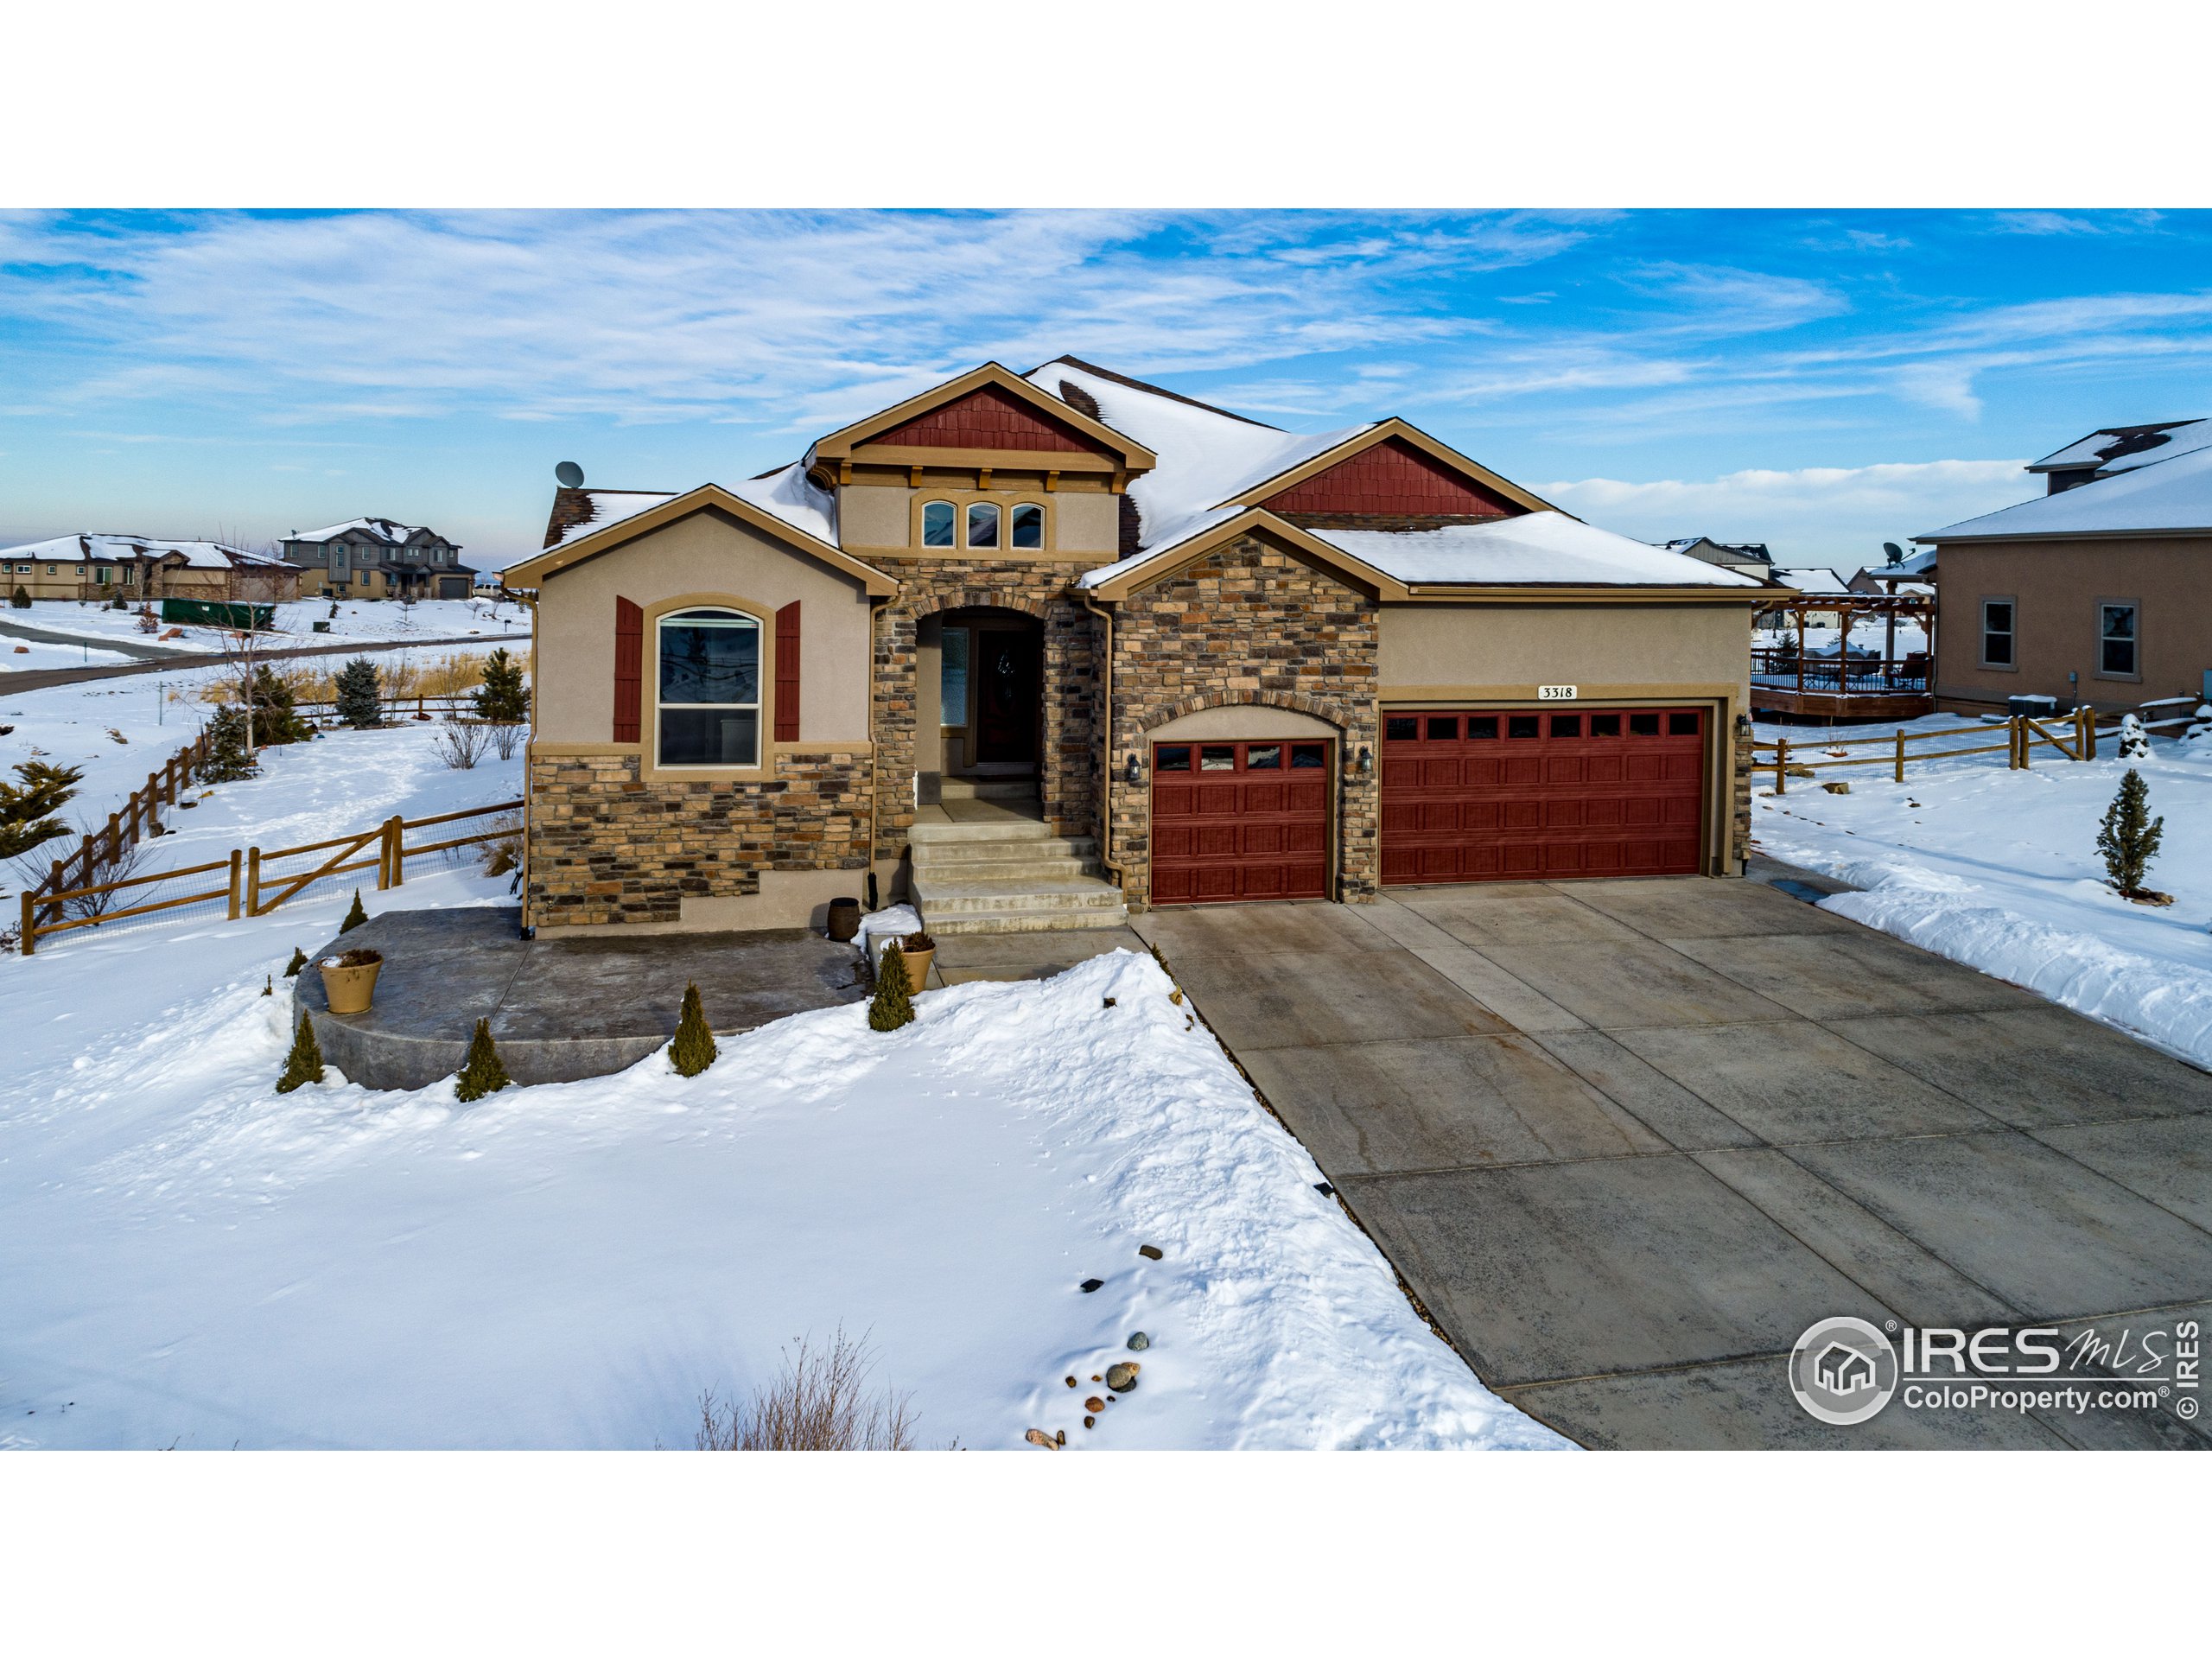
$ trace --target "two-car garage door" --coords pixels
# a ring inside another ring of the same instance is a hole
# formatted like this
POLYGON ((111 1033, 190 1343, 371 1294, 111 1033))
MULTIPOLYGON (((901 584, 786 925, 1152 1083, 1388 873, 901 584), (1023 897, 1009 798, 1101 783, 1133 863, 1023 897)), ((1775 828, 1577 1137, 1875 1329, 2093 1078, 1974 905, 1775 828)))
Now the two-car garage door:
POLYGON ((1707 712, 1699 709, 1577 709, 1389 711, 1384 717, 1381 794, 1382 880, 1387 883, 1423 883, 1587 876, 1694 874, 1700 868, 1707 712))

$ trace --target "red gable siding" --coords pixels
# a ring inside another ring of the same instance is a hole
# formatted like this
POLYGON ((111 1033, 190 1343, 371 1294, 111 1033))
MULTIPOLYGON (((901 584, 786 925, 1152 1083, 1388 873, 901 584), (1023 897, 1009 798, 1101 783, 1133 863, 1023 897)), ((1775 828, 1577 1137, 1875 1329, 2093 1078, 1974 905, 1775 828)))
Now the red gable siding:
POLYGON ((1260 504, 1279 514, 1442 515, 1472 518, 1500 518, 1516 515, 1523 509, 1492 492, 1482 488, 1395 436, 1368 448, 1260 504))
POLYGON ((874 436, 868 442, 885 446, 984 448, 999 450, 1104 454, 1111 452, 995 386, 984 386, 874 436))

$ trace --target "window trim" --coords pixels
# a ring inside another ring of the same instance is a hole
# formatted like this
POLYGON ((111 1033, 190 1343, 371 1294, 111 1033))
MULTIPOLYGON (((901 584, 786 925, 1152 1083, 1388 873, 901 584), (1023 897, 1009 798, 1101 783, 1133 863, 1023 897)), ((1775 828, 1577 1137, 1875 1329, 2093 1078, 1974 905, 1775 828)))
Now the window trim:
POLYGON ((2139 599, 2117 596, 2099 596, 2094 601, 2094 665, 2092 678, 2116 683, 2143 683, 2143 632, 2144 607, 2139 599), (2125 674, 2107 671, 2104 668, 2104 611, 2107 607, 2125 607, 2133 610, 2134 617, 2133 643, 2135 671, 2125 674))
POLYGON ((1004 503, 994 497, 982 497, 968 502, 963 510, 961 518, 962 545, 966 549, 995 554, 1007 550, 1005 536, 1008 522, 1004 503), (977 514, 987 509, 989 514, 994 537, 988 543, 977 543, 974 537, 977 514))
POLYGON ((641 678, 650 677, 650 684, 641 684, 639 753, 641 781, 765 781, 773 775, 773 758, 780 746, 774 740, 775 643, 774 619, 778 606, 730 593, 691 593, 662 598, 643 607, 642 624, 645 636, 641 678), (662 620, 679 613, 704 609, 728 611, 753 622, 759 632, 756 762, 750 766, 664 764, 659 761, 659 642, 662 620))
POLYGON ((1013 559, 1041 559, 1053 557, 1057 551, 1057 517, 1051 493, 1030 488, 981 490, 935 488, 910 491, 910 519, 906 552, 912 556, 943 556, 971 551, 983 556, 1013 559), (968 539, 968 510, 977 503, 988 503, 999 508, 1000 543, 993 547, 972 548, 968 539), (955 512, 955 542, 950 547, 925 545, 922 539, 924 514, 928 505, 941 502, 951 505, 955 512), (1042 518, 1041 547, 1016 549, 1010 543, 1014 509, 1025 505, 1039 507, 1042 518))
POLYGON ((938 494, 918 500, 910 537, 911 544, 918 550, 940 552, 957 550, 962 544, 961 538, 964 518, 964 509, 961 504, 947 496, 938 494), (950 511, 952 541, 941 544, 925 542, 924 537, 928 507, 944 505, 950 511))
POLYGON ((1977 612, 1977 650, 1978 665, 1982 671, 2019 673, 2019 608, 2016 596, 2004 594, 1986 594, 1979 596, 1977 612), (2010 607, 2010 627, 2002 631, 2011 641, 2012 661, 1998 664, 1988 659, 1987 643, 1992 630, 1988 627, 1987 611, 1992 604, 2002 604, 2010 607))

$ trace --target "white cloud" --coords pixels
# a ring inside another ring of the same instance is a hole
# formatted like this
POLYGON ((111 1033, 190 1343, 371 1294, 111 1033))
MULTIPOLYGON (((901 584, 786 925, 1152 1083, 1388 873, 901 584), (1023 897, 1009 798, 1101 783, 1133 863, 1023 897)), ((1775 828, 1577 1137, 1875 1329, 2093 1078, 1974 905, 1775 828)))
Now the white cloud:
POLYGON ((1878 563, 1883 541, 1907 542, 1911 536, 2040 494, 2040 481, 2024 473, 2021 460, 1946 460, 1847 467, 1747 469, 1710 479, 1631 482, 1600 477, 1530 486, 1553 504, 1609 530, 1651 542, 1702 533, 1726 541, 1766 542, 1783 564, 1878 563))

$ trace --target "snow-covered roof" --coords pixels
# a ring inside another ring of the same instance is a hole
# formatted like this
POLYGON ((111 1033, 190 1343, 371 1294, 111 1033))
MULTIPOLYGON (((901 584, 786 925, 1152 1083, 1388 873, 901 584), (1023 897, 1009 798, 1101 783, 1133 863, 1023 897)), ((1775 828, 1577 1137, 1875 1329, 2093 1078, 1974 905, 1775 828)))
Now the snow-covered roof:
POLYGON ((1726 543, 1701 535, 1672 539, 1660 544, 1667 550, 1697 556, 1690 550, 1702 545, 1711 547, 1719 552, 1733 556, 1742 562, 1771 564, 1771 555, 1765 543, 1726 543))
POLYGON ((2029 537, 2092 535, 2109 532, 2212 531, 2212 444, 2171 454, 2162 460, 2148 454, 2130 469, 1915 537, 1923 543, 2029 537))
POLYGON ((427 527, 404 524, 383 518, 364 517, 311 531, 292 532, 286 539, 305 542, 327 542, 351 532, 365 532, 373 540, 387 545, 401 546, 419 534, 442 541, 446 539, 427 527))
POLYGON ((1225 519, 1239 509, 1220 504, 1370 429, 1373 422, 1321 434, 1296 434, 1105 377, 1063 357, 1041 366, 1027 377, 1032 384, 1058 399, 1064 381, 1095 399, 1101 422, 1154 450, 1159 461, 1154 469, 1129 481, 1128 491, 1140 512, 1140 546, 1156 551, 1225 519))
POLYGON ((647 511, 675 498, 676 493, 594 489, 584 489, 572 493, 582 498, 587 515, 565 527, 545 550, 559 548, 596 532, 612 524, 647 511))
POLYGON ((1842 594, 1850 591, 1847 579, 1832 568, 1808 567, 1777 568, 1771 572, 1777 582, 1806 593, 1817 594, 1842 594))
POLYGON ((2169 460, 2186 453, 2212 446, 2212 421, 2196 419, 2100 429, 2030 465, 2027 470, 2036 474, 2094 468, 2104 477, 2169 460))
POLYGON ((211 541, 156 538, 124 533, 87 532, 0 550, 0 560, 16 559, 55 561, 164 559, 179 556, 189 568, 221 569, 243 564, 262 564, 293 568, 280 559, 211 541))
MULTIPOLYGON (((837 545, 834 499, 807 480, 803 465, 794 463, 755 478, 719 487, 821 541, 837 545)), ((557 550, 664 504, 687 492, 654 492, 604 489, 578 489, 563 495, 582 498, 589 516, 565 526, 544 551, 557 550)))
POLYGON ((1610 532, 1553 509, 1490 521, 1408 531, 1312 529, 1308 532, 1407 584, 1515 584, 1703 586, 1756 588, 1764 585, 1753 576, 1610 532))

